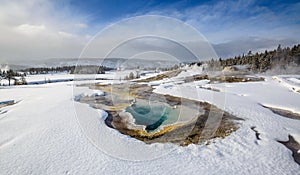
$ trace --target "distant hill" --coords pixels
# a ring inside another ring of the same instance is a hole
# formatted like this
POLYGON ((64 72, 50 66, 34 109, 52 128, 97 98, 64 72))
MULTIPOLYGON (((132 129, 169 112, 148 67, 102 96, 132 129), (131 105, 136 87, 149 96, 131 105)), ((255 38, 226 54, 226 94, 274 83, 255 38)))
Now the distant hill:
POLYGON ((25 63, 19 64, 21 65, 15 64, 2 64, 2 66, 0 66, 0 69, 8 66, 9 68, 7 69, 19 70, 29 68, 45 68, 58 67, 83 66, 91 66, 89 65, 98 66, 103 66, 111 68, 116 68, 131 69, 139 67, 142 68, 149 68, 155 69, 159 67, 160 68, 166 68, 171 67, 176 64, 179 64, 177 60, 160 60, 159 58, 155 60, 143 59, 139 59, 133 58, 135 59, 115 58, 105 58, 107 59, 101 58, 52 58, 54 59, 41 60, 33 61, 25 63))

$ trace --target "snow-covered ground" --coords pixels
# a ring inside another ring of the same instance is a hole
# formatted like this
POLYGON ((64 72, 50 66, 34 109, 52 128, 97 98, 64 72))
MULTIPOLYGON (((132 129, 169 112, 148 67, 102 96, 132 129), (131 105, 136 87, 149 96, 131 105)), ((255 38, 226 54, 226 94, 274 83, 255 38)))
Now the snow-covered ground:
POLYGON ((296 92, 300 92, 300 76, 295 75, 291 76, 292 75, 286 76, 287 75, 282 75, 280 76, 275 76, 271 77, 275 80, 276 80, 280 83, 282 83, 282 85, 287 87, 296 92))
MULTIPOLYGON (((190 145, 186 148, 170 144, 157 144, 149 145, 123 135, 108 127, 104 124, 105 112, 90 107, 86 104, 74 102, 74 97, 82 94, 101 95, 101 92, 95 92, 85 87, 76 87, 73 82, 62 82, 46 84, 8 87, 0 89, 0 101, 15 100, 16 104, 0 108, 0 111, 8 111, 0 114, 0 174, 135 174, 273 174, 299 174, 300 166, 293 160, 292 152, 276 140, 287 141, 289 133, 300 143, 300 121, 282 117, 261 106, 261 104, 290 110, 300 113, 300 93, 293 91, 290 87, 296 87, 300 85, 298 81, 300 76, 277 76, 285 79, 285 84, 271 77, 267 77, 265 82, 208 84, 204 81, 192 83, 179 84, 169 82, 165 85, 162 81, 156 85, 156 93, 170 94, 187 98, 210 102, 243 119, 240 129, 224 139, 215 139, 213 144, 205 145, 190 145), (199 88, 199 84, 221 90, 219 92, 199 88), (254 126, 260 134, 261 140, 257 140, 254 131, 250 128, 254 126)), ((28 77, 29 82, 39 79, 44 80, 44 77, 28 77)), ((108 78, 116 77, 113 72, 101 76, 108 78)), ((56 75, 63 79, 68 79, 70 75, 56 75)), ((111 80, 97 80, 97 82, 108 82, 111 80)))

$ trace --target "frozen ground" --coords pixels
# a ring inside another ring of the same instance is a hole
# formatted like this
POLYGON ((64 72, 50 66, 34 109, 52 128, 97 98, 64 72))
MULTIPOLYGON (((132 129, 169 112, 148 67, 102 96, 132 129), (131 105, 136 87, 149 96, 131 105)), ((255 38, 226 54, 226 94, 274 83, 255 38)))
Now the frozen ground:
MULTIPOLYGON (((0 109, 8 112, 0 114, 0 174, 134 174, 280 174, 299 174, 300 166, 294 162, 291 151, 276 140, 287 141, 289 133, 300 143, 300 121, 281 117, 264 108, 260 104, 291 110, 300 113, 300 94, 290 87, 299 87, 299 76, 294 76, 277 76, 286 81, 282 81, 268 76, 264 82, 208 84, 204 82, 189 83, 177 85, 171 82, 156 84, 156 93, 170 94, 203 101, 208 101, 245 120, 241 124, 241 128, 234 133, 224 139, 216 139, 211 145, 191 145, 184 147, 166 144, 159 144, 149 145, 120 134, 104 124, 105 112, 94 109, 85 104, 78 103, 73 101, 74 97, 81 94, 95 94, 92 90, 85 87, 74 87, 72 82, 64 82, 36 85, 19 86, 0 89, 0 101, 14 100, 18 103, 0 109), (212 87, 221 90, 218 92, 198 88, 198 84, 212 87), (250 127, 255 127, 260 134, 261 141, 256 139, 255 132, 250 127)), ((61 75, 61 79, 68 78, 69 75, 61 75)), ((97 82, 109 82, 109 80, 97 80, 97 82)), ((114 77, 113 72, 109 76, 114 77)))

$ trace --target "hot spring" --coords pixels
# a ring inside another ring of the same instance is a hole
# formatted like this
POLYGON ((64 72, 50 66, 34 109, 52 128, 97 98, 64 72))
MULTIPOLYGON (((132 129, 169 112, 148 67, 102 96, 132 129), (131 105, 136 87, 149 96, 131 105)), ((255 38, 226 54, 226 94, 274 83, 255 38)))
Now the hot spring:
POLYGON ((161 102, 150 103, 145 101, 146 100, 138 100, 138 102, 126 108, 125 111, 128 112, 134 117, 136 126, 137 125, 142 125, 146 126, 146 131, 148 132, 152 132, 157 130, 160 126, 172 124, 176 123, 178 120, 180 110, 165 103, 161 102))

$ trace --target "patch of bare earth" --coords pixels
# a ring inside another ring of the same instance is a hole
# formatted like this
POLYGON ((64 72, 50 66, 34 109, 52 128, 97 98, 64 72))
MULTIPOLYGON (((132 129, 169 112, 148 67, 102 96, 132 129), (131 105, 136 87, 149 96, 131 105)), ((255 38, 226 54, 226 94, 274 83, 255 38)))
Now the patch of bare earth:
POLYGON ((212 91, 216 92, 220 92, 220 90, 215 88, 209 87, 199 86, 199 88, 212 91))
POLYGON ((216 75, 209 75, 211 76, 204 74, 205 75, 200 74, 202 75, 195 75, 187 77, 184 78, 185 83, 197 81, 204 80, 210 80, 209 84, 222 83, 229 83, 246 82, 251 82, 264 81, 264 78, 260 77, 253 76, 239 75, 220 75, 214 76, 216 75))
POLYGON ((225 76, 220 76, 210 77, 211 83, 228 83, 245 82, 251 82, 264 81, 264 78, 260 77, 241 76, 231 76, 223 75, 225 76))
POLYGON ((292 155, 296 163, 300 165, 300 151, 299 153, 300 148, 300 144, 290 135, 289 136, 289 140, 287 141, 277 141, 280 143, 284 145, 290 150, 292 151, 292 155))
POLYGON ((13 105, 16 103, 14 100, 6 100, 8 101, 4 101, 0 102, 0 108, 8 106, 13 105))
POLYGON ((255 133, 256 138, 257 140, 261 140, 260 135, 261 134, 257 131, 255 126, 253 126, 252 128, 251 126, 251 131, 252 129, 255 133))
MULTIPOLYGON (((17 103, 13 100, 6 100, 8 101, 4 101, 0 102, 0 115, 7 113, 7 110, 2 110, 1 108, 8 106, 10 106, 15 104, 17 103)), ((2 118, 0 118, 0 119, 4 119, 2 118)))
POLYGON ((265 106, 263 104, 262 106, 270 110, 274 113, 287 118, 293 119, 300 120, 300 115, 299 113, 295 113, 289 110, 277 108, 265 106))
POLYGON ((135 80, 135 82, 148 82, 161 80, 167 78, 171 78, 176 76, 182 72, 182 70, 180 69, 176 70, 174 70, 165 72, 161 74, 151 77, 145 79, 135 80))

